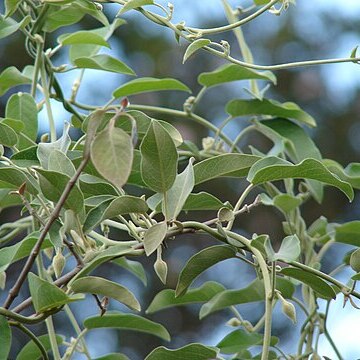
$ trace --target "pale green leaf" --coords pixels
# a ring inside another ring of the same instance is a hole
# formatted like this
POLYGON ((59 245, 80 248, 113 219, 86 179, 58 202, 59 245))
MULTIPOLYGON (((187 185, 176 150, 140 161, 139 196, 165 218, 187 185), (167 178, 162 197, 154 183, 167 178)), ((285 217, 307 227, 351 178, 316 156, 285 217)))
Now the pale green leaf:
POLYGON ((40 278, 36 275, 30 272, 28 276, 29 286, 30 293, 32 298, 32 302, 37 313, 39 313, 58 307, 62 306, 70 302, 80 300, 85 298, 81 295, 70 297, 62 290, 55 285, 48 282, 40 278))
POLYGON ((184 205, 190 194, 193 189, 195 183, 193 165, 194 158, 191 158, 188 165, 184 171, 177 176, 171 188, 164 194, 166 201, 163 200, 163 212, 167 220, 175 220, 179 214, 182 210, 184 205))
POLYGON ((117 15, 118 16, 119 16, 130 10, 138 8, 146 5, 150 5, 154 4, 154 1, 152 0, 128 0, 124 6, 122 8, 117 15))
POLYGON ((289 162, 274 157, 270 157, 260 160, 254 164, 250 170, 247 177, 248 181, 255 185, 278 180, 282 180, 288 178, 300 178, 317 180, 326 184, 336 187, 346 194, 350 201, 352 201, 354 196, 353 190, 350 184, 341 180, 335 175, 330 172, 320 161, 313 159, 306 159, 297 165, 294 165, 289 162))
POLYGON ((4 38, 14 33, 21 28, 22 28, 29 24, 32 18, 28 15, 23 18, 19 23, 14 20, 11 18, 6 18, 1 15, 0 16, 0 39, 4 38))
POLYGON ((341 225, 336 227, 335 230, 335 240, 336 242, 348 244, 360 247, 360 221, 356 220, 341 225))
POLYGON ((146 231, 144 237, 144 247, 146 255, 149 256, 160 246, 165 238, 167 231, 167 224, 166 221, 155 224, 147 230, 146 231))
POLYGON ((75 174, 76 170, 73 164, 69 158, 61 151, 56 149, 55 149, 50 153, 48 161, 48 170, 51 171, 56 171, 71 177, 75 174))
POLYGON ((203 272, 212 266, 222 261, 236 256, 236 250, 230 246, 220 245, 216 245, 204 249, 200 251, 196 254, 190 258, 182 270, 179 276, 178 282, 176 288, 176 297, 180 296, 184 294, 195 279, 203 272))
POLYGON ((103 278, 96 277, 92 276, 86 276, 88 277, 81 278, 75 281, 71 284, 71 290, 76 293, 86 293, 95 294, 108 297, 116 300, 122 303, 128 307, 133 310, 140 311, 141 307, 138 301, 132 292, 125 287, 121 285, 103 278))
POLYGON ((188 290, 186 294, 176 297, 175 294, 175 290, 169 289, 163 290, 156 295, 150 304, 146 311, 146 313, 150 314, 167 308, 177 306, 181 306, 196 303, 201 303, 209 301, 213 296, 222 291, 225 290, 221 284, 211 281, 204 283, 201 287, 188 290))
POLYGON ((133 157, 133 146, 131 137, 126 132, 119 128, 114 127, 110 124, 96 136, 91 146, 91 159, 97 171, 106 179, 119 188, 121 188, 126 182, 131 172, 133 157))
POLYGON ((127 259, 126 257, 123 257, 113 260, 113 263, 127 270, 137 277, 146 287, 147 284, 147 276, 144 267, 140 262, 127 259))
POLYGON ((145 184, 154 191, 163 193, 170 189, 176 179, 178 154, 174 143, 170 135, 158 121, 152 120, 147 132, 140 145, 141 157, 141 172, 142 178, 145 184))
POLYGON ((211 347, 206 346, 199 343, 193 343, 178 349, 169 349, 162 346, 155 349, 144 359, 146 360, 185 360, 204 360, 217 359, 218 349, 211 347))
POLYGON ((16 11, 19 4, 22 0, 5 0, 5 18, 10 16, 16 11))
POLYGON ((93 360, 130 360, 126 355, 119 353, 111 353, 100 357, 98 357, 95 359, 93 360))
POLYGON ((1 96, 7 92, 10 88, 20 85, 27 84, 31 84, 32 80, 28 77, 23 75, 16 67, 12 66, 8 67, 1 72, 0 77, 0 96, 1 96))
POLYGON ((15 146, 18 140, 18 138, 16 132, 9 126, 1 122, 0 123, 0 144, 5 146, 10 147, 15 146))
POLYGON ((198 193, 194 193, 190 194, 185 203, 182 210, 187 211, 196 210, 200 211, 207 210, 218 210, 223 207, 224 207, 225 204, 220 200, 211 194, 204 192, 200 192, 198 193))
POLYGON ((198 82, 202 85, 208 87, 214 86, 234 81, 254 79, 265 80, 271 81, 272 83, 276 84, 276 78, 274 74, 269 71, 265 71, 261 72, 238 65, 234 64, 228 64, 219 68, 214 71, 200 74, 198 78, 198 82))
POLYGON ((248 115, 268 115, 281 117, 286 118, 294 119, 300 122, 312 127, 316 126, 316 123, 313 117, 312 117, 298 106, 297 104, 291 102, 281 103, 274 100, 270 100, 266 99, 260 100, 256 99, 248 100, 237 99, 231 101, 227 104, 226 109, 227 113, 233 117, 243 116, 248 115))
POLYGON ((131 330, 139 332, 148 333, 161 338, 162 340, 170 341, 170 336, 167 330, 161 325, 157 323, 140 316, 131 314, 115 313, 111 314, 106 314, 103 316, 98 316, 85 319, 84 325, 87 329, 106 328, 114 328, 118 329, 131 330))
POLYGON ((269 260, 272 261, 280 260, 288 262, 291 261, 295 261, 299 257, 301 252, 300 241, 297 235, 292 235, 285 237, 282 241, 280 247, 280 249, 275 253, 273 258, 270 257, 269 260))
POLYGON ((132 69, 128 67, 125 63, 115 58, 105 54, 100 54, 90 57, 81 57, 74 59, 74 63, 78 68, 82 68, 102 70, 112 72, 125 74, 130 75, 136 75, 132 69))
POLYGON ((194 41, 187 47, 187 48, 183 58, 183 63, 188 60, 190 56, 192 56, 195 52, 211 43, 211 40, 207 39, 198 39, 194 41))
POLYGON ((189 88, 185 85, 179 81, 175 79, 167 78, 160 79, 148 77, 144 77, 142 78, 136 79, 129 82, 116 89, 113 93, 113 98, 119 98, 124 96, 128 96, 136 94, 155 91, 170 90, 176 90, 188 92, 191 92, 189 88))
POLYGON ((98 45, 108 47, 110 48, 110 46, 106 40, 101 36, 91 31, 87 31, 83 30, 85 31, 80 31, 72 33, 64 34, 58 37, 58 43, 64 46, 64 45, 87 44, 98 45))

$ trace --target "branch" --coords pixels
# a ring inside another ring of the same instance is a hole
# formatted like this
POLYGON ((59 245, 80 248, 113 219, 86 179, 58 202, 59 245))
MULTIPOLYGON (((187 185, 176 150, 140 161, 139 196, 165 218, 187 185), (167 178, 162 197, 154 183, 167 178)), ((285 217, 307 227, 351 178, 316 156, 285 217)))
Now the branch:
POLYGON ((89 155, 83 159, 78 168, 76 172, 67 184, 52 214, 42 231, 36 243, 33 248, 31 253, 26 262, 15 284, 10 290, 8 295, 4 303, 3 307, 7 309, 9 308, 14 300, 17 296, 22 286, 25 281, 27 276, 39 253, 46 236, 55 220, 57 219, 63 206, 80 175, 82 171, 85 167, 89 159, 89 155))

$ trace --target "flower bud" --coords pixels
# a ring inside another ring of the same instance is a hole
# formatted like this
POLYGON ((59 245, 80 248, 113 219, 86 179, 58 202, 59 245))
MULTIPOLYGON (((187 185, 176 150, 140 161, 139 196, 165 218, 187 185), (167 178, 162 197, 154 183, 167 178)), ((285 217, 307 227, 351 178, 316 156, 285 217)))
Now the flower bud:
POLYGON ((159 258, 155 261, 154 265, 154 269, 157 275, 163 284, 166 284, 166 281, 168 269, 166 262, 164 261, 160 258, 159 258))
POLYGON ((231 319, 227 321, 226 325, 233 327, 238 327, 242 325, 242 323, 238 318, 234 317, 232 318, 231 319))
POLYGON ((41 135, 40 142, 48 142, 49 140, 49 134, 47 133, 45 133, 41 135))
POLYGON ((205 151, 210 150, 211 150, 215 143, 215 139, 212 137, 206 137, 202 139, 202 146, 205 151))
POLYGON ((52 264, 56 278, 58 278, 60 277, 65 266, 66 260, 60 250, 59 252, 57 252, 53 259, 52 264))
POLYGON ((254 331, 254 327, 253 326, 249 321, 246 320, 242 322, 242 326, 249 332, 253 332, 254 331))
POLYGON ((296 319, 296 310, 294 305, 290 302, 286 300, 279 294, 278 293, 278 298, 281 300, 282 304, 282 312, 295 324, 297 320, 296 319))

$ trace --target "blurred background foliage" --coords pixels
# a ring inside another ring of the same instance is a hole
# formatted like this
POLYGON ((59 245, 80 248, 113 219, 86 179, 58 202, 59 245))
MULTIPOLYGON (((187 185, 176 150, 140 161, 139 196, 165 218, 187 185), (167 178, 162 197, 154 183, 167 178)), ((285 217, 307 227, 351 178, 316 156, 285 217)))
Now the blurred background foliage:
MULTIPOLYGON (((253 53, 256 63, 268 65, 302 60, 349 56, 352 48, 358 45, 360 5, 356 0, 343 2, 322 0, 314 2, 301 1, 279 17, 267 13, 242 28, 253 53)), ((266 96, 281 101, 294 101, 317 119, 318 127, 312 131, 312 136, 324 157, 333 159, 344 165, 359 161, 360 149, 360 68, 354 64, 340 64, 277 71, 278 84, 269 89, 266 96)), ((223 64, 223 60, 200 51, 183 65, 182 59, 187 43, 177 43, 172 31, 153 24, 138 13, 130 12, 124 16, 128 24, 120 26, 111 39, 112 55, 128 63, 139 76, 174 77, 188 85, 195 94, 200 90, 196 77, 202 72, 210 71, 223 64)), ((224 326, 231 314, 224 312, 214 314, 200 323, 198 319, 198 306, 175 308, 156 313, 150 317, 166 325, 172 335, 171 347, 180 347, 189 342, 201 341, 214 346, 231 328, 224 326)), ((120 349, 132 359, 143 359, 148 352, 162 343, 150 336, 99 330, 89 335, 89 343, 93 356, 120 349)), ((199 27, 211 27, 223 25, 227 22, 219 0, 173 0, 175 21, 185 20, 188 25, 199 27)), ((358 196, 351 205, 339 191, 326 189, 323 205, 310 201, 302 207, 308 225, 321 215, 338 222, 357 219, 360 213, 358 196)), ((87 70, 79 93, 79 102, 101 106, 107 102, 113 89, 129 79, 123 75, 99 73, 87 70)), ((225 119, 224 105, 231 99, 250 96, 242 89, 248 85, 242 81, 208 91, 197 108, 197 113, 218 125, 225 119)), ((168 287, 173 288, 180 270, 184 263, 195 251, 216 242, 204 236, 194 235, 168 242, 164 257, 169 267, 168 287)), ((280 213, 267 207, 257 207, 252 213, 241 216, 237 221, 238 231, 250 236, 254 233, 268 233, 274 242, 283 238, 280 213)), ((134 291, 141 300, 144 310, 163 285, 155 276, 150 260, 142 259, 148 275, 148 284, 145 288, 139 281, 115 265, 107 265, 99 269, 134 291)), ((245 264, 230 260, 213 268, 200 278, 199 283, 209 279, 221 282, 227 287, 240 288, 254 275, 245 264)), ((23 34, 17 33, 0 42, 0 71, 12 65, 21 70, 33 61, 25 52, 23 34)), ((186 98, 184 94, 161 92, 134 96, 129 101, 135 104, 146 104, 181 109, 186 98)), ((189 120, 171 118, 155 113, 148 113, 153 117, 170 121, 180 130, 184 138, 192 141, 201 147, 202 138, 214 135, 189 120)), ((211 181, 202 189, 234 204, 245 184, 230 180, 211 181)), ((291 338, 296 335, 292 324, 280 314, 274 319, 275 335, 282 337, 288 351, 295 351, 291 338)), ((84 29, 92 29, 102 25, 86 15, 79 24, 54 31, 47 39, 47 46, 51 47, 60 33, 84 29)), ((248 144, 264 150, 272 146, 260 134, 251 133, 242 142, 243 151, 249 152, 248 144)), ((77 317, 81 319, 97 312, 96 303, 90 298, 74 306, 77 317)), ((360 355, 356 342, 349 346, 349 337, 338 339, 338 344, 346 360, 360 355)), ((328 254, 324 266, 326 272, 336 266, 347 249, 339 246, 328 254)), ((224 130, 233 140, 242 128, 250 123, 248 118, 235 119, 224 130)), ((240 312, 251 321, 255 321, 262 315, 262 308, 256 305, 239 306, 240 312)), ((224 33, 214 37, 215 41, 226 40, 231 44, 231 55, 240 57, 238 46, 232 33, 224 33)), ((79 75, 74 72, 57 75, 66 93, 70 94, 72 83, 79 75)), ((54 104, 59 134, 65 120, 69 122, 71 117, 55 101, 54 104)), ((72 330, 60 313, 55 316, 57 332, 69 334, 72 330)), ((19 207, 0 213, 0 222, 19 216, 19 207)), ((11 93, 23 89, 17 88, 0 98, 0 116, 4 116, 6 102, 11 93)), ((22 265, 19 261, 8 274, 8 284, 12 284, 22 265)), ((115 15, 119 5, 105 5, 104 10, 111 20, 115 15)), ((59 65, 68 62, 66 48, 54 61, 59 65)), ((27 340, 18 332, 15 337, 16 346, 21 347, 27 340)), ((198 219, 209 219, 215 214, 189 214, 198 219)), ((43 114, 40 135, 47 131, 46 116, 43 114)), ((245 1, 231 1, 232 5, 250 5, 245 1)), ((331 353, 324 341, 323 350, 331 357, 331 353)), ((118 308, 117 304, 111 303, 110 308, 118 308)), ((113 238, 119 238, 120 234, 113 234, 113 238)), ((45 329, 37 329, 40 335, 45 329)), ((249 197, 250 203, 256 194, 249 197)), ((343 322, 350 318, 344 315, 343 322)), ((25 292, 20 297, 28 296, 25 292)))

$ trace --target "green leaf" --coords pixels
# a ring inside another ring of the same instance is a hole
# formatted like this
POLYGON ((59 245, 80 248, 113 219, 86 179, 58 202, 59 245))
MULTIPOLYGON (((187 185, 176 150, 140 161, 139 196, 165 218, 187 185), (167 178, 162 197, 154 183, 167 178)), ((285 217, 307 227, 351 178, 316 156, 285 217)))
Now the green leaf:
POLYGON ((167 230, 167 225, 166 221, 165 221, 155 224, 147 230, 146 230, 143 243, 144 243, 144 247, 146 255, 149 256, 160 246, 165 238, 167 230))
POLYGON ((74 59, 74 64, 79 68, 84 68, 102 70, 112 72, 125 74, 130 75, 136 75, 133 70, 121 61, 108 55, 104 54, 98 54, 100 55, 95 55, 91 57, 82 57, 74 59))
POLYGON ((216 245, 204 249, 199 252, 190 258, 181 272, 179 276, 178 282, 176 288, 176 297, 183 295, 194 280, 203 272, 212 266, 222 261, 236 256, 236 252, 233 247, 222 245, 216 245))
POLYGON ((204 192, 200 192, 198 193, 194 193, 190 194, 185 203, 183 207, 184 212, 185 211, 191 211, 199 210, 197 211, 210 210, 218 210, 223 207, 224 207, 225 204, 220 200, 211 194, 204 192))
POLYGON ((70 177, 71 177, 75 174, 76 170, 73 164, 69 158, 61 151, 59 150, 55 149, 50 153, 48 161, 48 170, 51 171, 55 171, 60 172, 70 177))
POLYGON ((130 360, 126 355, 119 353, 111 353, 97 358, 93 360, 130 360))
POLYGON ((333 160, 327 159, 323 159, 323 163, 331 172, 335 174, 342 180, 347 182, 351 184, 354 189, 360 189, 360 164, 358 163, 351 163, 344 169, 340 164, 333 160))
POLYGON ((360 247, 360 221, 352 221, 347 223, 346 223, 336 227, 335 230, 335 240, 336 242, 348 244, 360 247))
POLYGON ((167 330, 162 325, 137 315, 130 314, 116 313, 111 314, 106 314, 103 316, 98 316, 85 319, 84 325, 87 329, 104 328, 114 328, 127 330, 131 330, 139 332, 148 333, 161 338, 162 340, 170 341, 170 336, 167 330))
POLYGON ((71 285, 71 290, 76 293, 88 293, 95 294, 108 297, 114 299, 127 306, 133 310, 140 311, 141 307, 138 301, 132 292, 125 287, 121 285, 111 281, 102 278, 91 276, 86 276, 88 277, 81 278, 75 281, 71 285))
POLYGON ((162 346, 155 349, 144 359, 147 360, 184 360, 182 359, 191 360, 204 360, 217 359, 218 351, 216 348, 205 346, 201 344, 197 343, 193 343, 178 349, 169 349, 162 346))
POLYGON ((14 146, 17 142, 18 140, 17 136, 15 132, 12 128, 7 125, 0 122, 0 144, 5 146, 10 147, 14 146))
POLYGON ((124 131, 118 128, 114 128, 113 124, 111 123, 102 131, 96 136, 91 146, 91 159, 97 171, 106 179, 119 188, 121 188, 126 182, 131 172, 133 157, 133 146, 131 137, 124 131))
POLYGON ((5 18, 10 16, 16 11, 18 6, 21 1, 22 0, 5 0, 5 18))
POLYGON ((38 193, 37 186, 36 182, 30 176, 19 170, 15 168, 1 167, 0 170, 0 188, 4 188, 16 190, 26 182, 26 191, 34 195, 38 193))
POLYGON ((47 170, 49 167, 49 159, 50 155, 54 150, 58 150, 66 154, 71 144, 71 139, 69 133, 70 124, 66 123, 63 129, 63 133, 61 137, 54 142, 46 143, 42 142, 38 144, 37 155, 42 167, 47 170))
POLYGON ((145 184, 154 191, 164 193, 171 188, 176 178, 177 172, 177 166, 178 154, 174 143, 170 135, 158 121, 152 120, 147 132, 140 145, 141 157, 141 172, 142 178, 145 184))
POLYGON ((115 197, 112 195, 96 195, 98 196, 93 196, 86 198, 84 202, 85 206, 86 207, 90 207, 92 208, 97 206, 101 204, 102 202, 110 200, 114 200, 115 197))
POLYGON ((70 4, 69 6, 65 6, 60 8, 56 6, 51 7, 50 10, 45 18, 45 22, 43 27, 44 31, 48 32, 52 32, 56 30, 61 27, 67 26, 79 22, 83 18, 85 14, 83 11, 79 11, 79 8, 74 6, 74 4, 70 4))
MULTIPOLYGON (((9 118, 17 120, 21 120, 25 125, 22 133, 32 140, 35 141, 37 137, 38 129, 38 111, 36 103, 34 99, 30 94, 24 93, 18 93, 11 96, 7 103, 6 110, 6 118, 9 118)), ((27 147, 34 145, 34 143, 20 137, 20 140, 18 145, 19 151, 27 147)))
POLYGON ((202 161, 194 165, 194 169, 195 183, 196 185, 215 178, 223 176, 234 177, 243 177, 247 176, 248 172, 252 165, 258 161, 260 157, 252 155, 240 154, 225 154, 221 155, 218 155, 202 161))
MULTIPOLYGON (((42 355, 40 350, 33 340, 31 340, 23 347, 19 353, 16 358, 16 360, 35 360, 42 359, 42 355)), ((40 335, 42 336, 38 336, 38 339, 43 346, 47 352, 51 350, 51 342, 49 336, 50 335, 40 335)), ((57 345, 61 345, 64 341, 63 337, 59 335, 55 335, 55 337, 57 345)))
POLYGON ((114 199, 107 200, 101 203, 89 212, 83 226, 83 231, 87 232, 99 225, 103 221, 110 218, 131 213, 145 213, 149 209, 146 203, 143 199, 133 196, 127 195, 123 195, 114 199))
POLYGON ((0 315, 0 345, 1 343, 0 352, 0 359, 4 359, 4 360, 8 359, 8 354, 9 356, 11 346, 12 338, 11 330, 7 320, 5 317, 0 315))
POLYGON ((258 185, 263 183, 291 178, 296 179, 296 178, 313 179, 324 183, 336 187, 346 194, 350 201, 353 201, 354 193, 350 184, 341 180, 335 175, 330 172, 320 161, 313 159, 306 159, 297 165, 294 165, 289 162, 273 157, 269 157, 258 161, 252 166, 247 177, 248 181, 255 185, 258 185))
POLYGON ((216 282, 211 281, 204 283, 200 288, 191 289, 184 295, 177 297, 175 295, 175 290, 169 289, 163 290, 156 295, 149 306, 146 311, 147 314, 151 314, 169 307, 188 305, 189 304, 207 302, 214 296, 225 289, 222 285, 216 282))
POLYGON ((301 198, 287 194, 278 194, 280 195, 276 195, 273 199, 274 206, 275 206, 285 213, 288 213, 293 210, 300 206, 302 202, 301 198))
POLYGON ((33 146, 13 154, 11 157, 11 161, 16 165, 20 167, 40 166, 39 159, 38 161, 37 154, 37 146, 33 146))
MULTIPOLYGON (((320 161, 322 158, 320 151, 306 132, 301 127, 289 120, 276 118, 276 119, 265 120, 260 122, 256 121, 255 124, 258 130, 273 141, 276 144, 282 141, 285 145, 285 150, 290 159, 294 162, 299 162, 307 158, 313 158, 320 161)), ((321 203, 323 196, 323 184, 313 180, 306 180, 312 193, 317 201, 321 203)))
POLYGON ((175 79, 167 78, 160 79, 148 77, 144 77, 142 78, 136 79, 129 82, 116 89, 113 93, 113 98, 119 98, 124 96, 128 96, 136 94, 155 91, 170 90, 176 90, 188 92, 191 92, 189 88, 185 85, 179 81, 175 79))
POLYGON ((181 174, 177 175, 175 180, 172 186, 165 194, 166 203, 163 199, 163 212, 167 220, 175 220, 179 214, 182 210, 184 205, 190 194, 193 189, 195 181, 194 176, 193 164, 194 158, 191 158, 187 167, 181 174))
POLYGON ((226 109, 227 113, 233 117, 243 116, 248 115, 269 115, 281 117, 294 119, 309 126, 314 127, 316 126, 316 122, 309 114, 304 111, 296 104, 291 102, 281 103, 274 100, 263 99, 263 100, 254 99, 250 100, 245 100, 237 99, 231 101, 227 104, 226 109))
POLYGON ((32 18, 28 15, 23 18, 19 23, 14 20, 11 18, 6 18, 1 15, 0 18, 0 39, 4 38, 14 33, 21 28, 22 28, 29 24, 32 18))
POLYGON ((259 72, 239 65, 233 64, 228 64, 230 65, 225 65, 219 68, 214 71, 210 72, 201 73, 198 78, 198 82, 202 85, 208 87, 214 86, 229 82, 241 80, 257 79, 270 81, 276 84, 276 77, 272 72, 268 71, 259 72))
MULTIPOLYGON (((41 190, 44 196, 49 200, 54 202, 58 202, 61 196, 70 180, 70 177, 62 173, 58 172, 45 170, 39 168, 35 170, 38 172, 41 190)), ((83 195, 78 186, 75 184, 64 203, 65 208, 73 210, 75 213, 79 213, 83 210, 84 202, 83 195)))
POLYGON ((296 268, 289 267, 281 269, 281 272, 283 275, 288 276, 297 280, 307 285, 311 288, 321 297, 329 300, 336 298, 336 294, 333 288, 329 285, 323 280, 319 277, 307 271, 302 270, 296 268))
MULTIPOLYGON (((220 292, 216 295, 208 302, 202 306, 199 315, 200 319, 201 319, 216 311, 218 311, 234 305, 250 303, 265 300, 264 281, 257 279, 252 282, 246 287, 241 289, 235 290, 225 290, 220 292)), ((279 290, 284 298, 290 298, 294 292, 295 289, 293 284, 288 280, 278 277, 277 276, 276 283, 276 289, 279 290)))
MULTIPOLYGON (((238 329, 226 335, 216 346, 220 349, 220 353, 227 354, 231 354, 240 352, 249 348, 256 345, 262 345, 263 341, 263 335, 255 332, 250 333, 242 329, 238 329)), ((271 346, 275 345, 279 340, 275 337, 271 337, 271 346)))
POLYGON ((143 266, 140 262, 127 259, 126 257, 122 257, 117 259, 113 260, 113 263, 127 270, 137 277, 146 287, 147 284, 147 276, 145 270, 143 266))
POLYGON ((83 299, 84 297, 83 295, 79 295, 71 297, 69 296, 62 290, 55 285, 43 280, 33 273, 30 272, 28 276, 29 286, 30 293, 32 298, 32 302, 37 313, 40 313, 49 310, 53 308, 59 307, 73 301, 77 301, 83 299))
POLYGON ((0 73, 0 96, 1 96, 7 92, 10 88, 20 85, 27 84, 31 84, 32 80, 26 76, 23 75, 16 67, 12 66, 7 68, 0 73))
POLYGON ((211 42, 211 40, 207 39, 198 39, 194 41, 193 41, 187 48, 183 58, 183 62, 184 64, 186 60, 198 50, 210 44, 211 42))
POLYGON ((152 0, 130 0, 126 2, 126 3, 122 8, 117 15, 118 16, 119 16, 130 10, 138 8, 146 5, 150 5, 154 4, 154 1, 152 0))
POLYGON ((110 48, 110 46, 106 40, 101 36, 91 31, 87 31, 83 30, 85 31, 79 31, 74 33, 62 34, 62 35, 58 37, 58 43, 62 45, 63 46, 67 45, 84 44, 88 44, 104 46, 110 48))
POLYGON ((118 196, 117 190, 109 183, 105 180, 88 174, 81 174, 79 181, 80 188, 86 197, 90 196, 103 195, 118 196))

